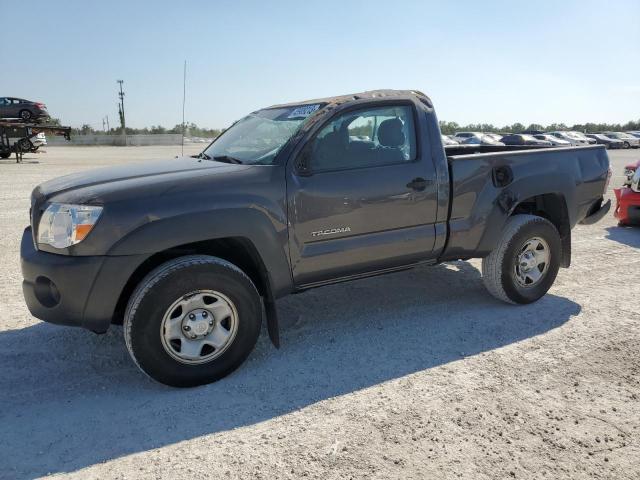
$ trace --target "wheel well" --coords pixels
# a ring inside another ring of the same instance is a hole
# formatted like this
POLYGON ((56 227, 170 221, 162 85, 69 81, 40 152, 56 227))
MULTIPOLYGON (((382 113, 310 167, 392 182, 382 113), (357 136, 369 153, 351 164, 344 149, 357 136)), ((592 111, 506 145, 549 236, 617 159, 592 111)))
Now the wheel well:
POLYGON ((128 301, 135 288, 148 273, 166 261, 182 256, 194 254, 199 254, 215 256, 231 262, 242 270, 253 282, 261 296, 268 295, 269 287, 266 269, 254 245, 248 239, 241 237, 233 237, 192 243, 174 247, 154 254, 142 263, 132 274, 122 290, 115 309, 112 323, 121 324, 128 301))
POLYGON ((530 214, 539 216, 547 219, 555 226, 559 233, 562 243, 562 267, 569 267, 571 259, 571 229, 566 202, 563 196, 559 194, 544 194, 528 198, 518 204, 513 211, 511 215, 520 214, 530 214))

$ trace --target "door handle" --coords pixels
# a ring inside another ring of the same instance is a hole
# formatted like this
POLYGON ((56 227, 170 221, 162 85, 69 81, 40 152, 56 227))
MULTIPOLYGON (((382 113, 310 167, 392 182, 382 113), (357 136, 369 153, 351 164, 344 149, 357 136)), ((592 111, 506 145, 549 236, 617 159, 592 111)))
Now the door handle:
POLYGON ((425 190, 429 182, 423 178, 421 177, 417 177, 407 184, 407 187, 413 190, 417 191, 421 191, 425 190))

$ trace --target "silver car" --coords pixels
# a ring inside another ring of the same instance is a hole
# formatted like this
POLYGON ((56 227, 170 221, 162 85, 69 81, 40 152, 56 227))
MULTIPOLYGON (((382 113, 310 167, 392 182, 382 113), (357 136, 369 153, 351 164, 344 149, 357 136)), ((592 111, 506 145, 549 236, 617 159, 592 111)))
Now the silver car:
POLYGON ((622 132, 603 132, 607 137, 619 140, 623 142, 623 148, 640 148, 640 138, 635 137, 632 135, 622 132))

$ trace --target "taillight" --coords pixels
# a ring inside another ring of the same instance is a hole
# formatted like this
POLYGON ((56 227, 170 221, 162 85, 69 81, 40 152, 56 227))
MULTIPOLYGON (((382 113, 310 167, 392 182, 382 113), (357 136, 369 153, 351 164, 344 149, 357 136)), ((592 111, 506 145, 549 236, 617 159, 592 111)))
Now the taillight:
POLYGON ((609 166, 607 176, 605 183, 603 194, 606 194, 607 191, 612 177, 612 171, 611 166, 609 166))
POLYGON ((45 109, 46 107, 46 105, 42 103, 35 103, 36 107, 40 108, 41 109, 45 109))

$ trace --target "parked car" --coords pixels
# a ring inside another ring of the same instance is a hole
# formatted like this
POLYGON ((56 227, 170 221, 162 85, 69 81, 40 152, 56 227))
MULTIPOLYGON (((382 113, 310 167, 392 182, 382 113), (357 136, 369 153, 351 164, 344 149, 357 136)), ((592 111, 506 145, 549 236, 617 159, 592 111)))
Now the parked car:
POLYGON ((482 132, 456 132, 452 137, 452 139, 456 140, 458 143, 462 144, 467 140, 471 138, 481 138, 483 134, 482 132))
POLYGON ((588 142, 586 143, 588 144, 595 145, 596 143, 595 139, 588 138, 584 133, 576 131, 568 131, 567 133, 571 136, 572 136, 580 140, 588 142))
POLYGON ((629 164, 624 167, 624 171, 623 173, 624 177, 623 186, 630 186, 631 184, 632 179, 637 169, 640 168, 640 159, 636 162, 631 164, 629 164))
POLYGON ((640 147, 640 138, 634 136, 623 132, 603 132, 607 137, 623 141, 623 148, 636 148, 640 147))
POLYGON ((594 224, 609 211, 611 203, 603 200, 610 174, 606 149, 588 149, 577 155, 569 149, 521 152, 501 151, 446 156, 431 100, 420 92, 384 90, 275 106, 254 112, 233 124, 198 156, 155 162, 143 162, 78 173, 45 182, 34 189, 31 199, 31 225, 22 233, 21 252, 24 297, 32 315, 53 323, 81 326, 95 332, 105 332, 112 323, 123 323, 124 341, 136 365, 155 380, 174 386, 195 386, 220 379, 240 366, 255 346, 265 314, 270 339, 279 346, 276 299, 311 288, 411 267, 460 259, 481 258, 482 278, 490 294, 507 303, 528 304, 542 298, 553 284, 560 267, 571 265, 571 229, 578 223, 594 224), (369 141, 349 140, 366 127, 369 141))
POLYGON ((498 140, 491 134, 487 134, 480 132, 474 132, 469 136, 465 135, 472 132, 462 132, 464 136, 456 134, 454 138, 464 145, 488 145, 501 146, 505 144, 498 140))
POLYGON ((445 146, 450 145, 459 145, 459 142, 453 139, 446 135, 441 135, 443 145, 445 146))
POLYGON ((23 99, 10 97, 0 97, 0 118, 5 118, 20 119, 24 121, 31 121, 49 117, 49 114, 44 104, 39 102, 35 102, 23 99))
POLYGON ((548 134, 560 139, 567 141, 573 146, 585 146, 590 144, 589 139, 582 139, 574 135, 569 135, 570 132, 562 131, 556 131, 552 132, 548 132, 548 134))
MULTIPOLYGON (((618 220, 620 225, 640 225, 640 168, 636 168, 629 185, 614 189, 614 193, 616 198, 616 207, 614 211, 614 215, 618 220)), ((640 162, 638 162, 637 167, 640 167, 640 162)))
POLYGON ((603 134, 585 134, 589 138, 595 139, 597 144, 601 144, 610 149, 615 149, 624 148, 624 144, 623 141, 617 139, 611 138, 603 134))
POLYGON ((626 133, 633 136, 637 138, 640 138, 640 131, 628 131, 624 133, 626 133))
POLYGON ((571 142, 562 139, 546 133, 540 134, 534 134, 533 137, 539 140, 542 140, 550 142, 552 146, 564 147, 568 147, 572 145, 571 142))
POLYGON ((520 145, 541 146, 545 146, 550 147, 553 145, 550 141, 538 139, 531 135, 525 134, 510 134, 502 137, 501 140, 505 145, 520 145))
POLYGON ((495 134, 497 133, 493 133, 489 132, 491 133, 484 133, 485 136, 490 138, 494 140, 494 141, 498 143, 502 143, 501 140, 501 139, 503 135, 495 134))

